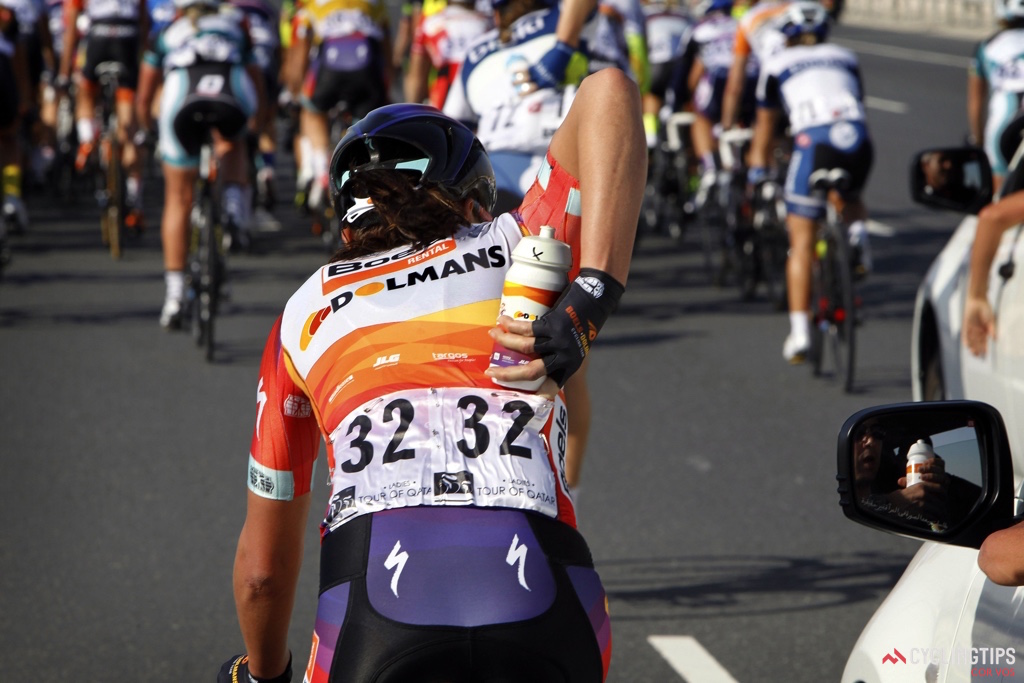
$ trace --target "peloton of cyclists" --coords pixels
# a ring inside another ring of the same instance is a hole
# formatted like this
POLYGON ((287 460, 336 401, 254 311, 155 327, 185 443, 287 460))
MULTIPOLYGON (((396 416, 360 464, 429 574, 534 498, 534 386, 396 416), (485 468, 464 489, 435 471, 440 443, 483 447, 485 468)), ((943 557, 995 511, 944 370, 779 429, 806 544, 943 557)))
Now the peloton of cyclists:
POLYGON ((766 176, 773 136, 781 111, 787 115, 793 140, 793 151, 786 178, 785 195, 790 246, 786 275, 791 330, 783 345, 783 358, 794 364, 805 361, 809 348, 811 270, 816 226, 827 210, 824 201, 813 195, 808 178, 815 169, 841 167, 851 174, 850 188, 844 195, 843 218, 849 226, 850 241, 864 268, 870 267, 865 219, 867 214, 859 195, 869 174, 873 158, 873 149, 865 120, 862 82, 857 58, 850 50, 825 42, 829 28, 827 13, 821 3, 801 1, 790 4, 779 18, 778 29, 786 38, 786 47, 762 63, 757 89, 758 105, 755 133, 751 150, 748 180, 752 183, 766 176))
MULTIPOLYGON (((239 12, 218 12, 221 3, 214 0, 174 0, 179 17, 162 32, 153 46, 147 51, 142 65, 137 110, 140 122, 147 130, 151 125, 152 102, 158 82, 163 81, 159 121, 159 148, 162 160, 165 192, 161 232, 164 258, 166 293, 159 324, 166 329, 180 328, 183 308, 190 214, 202 140, 200 133, 178 115, 186 106, 198 101, 206 102, 220 110, 222 124, 213 134, 224 187, 222 200, 229 246, 247 248, 249 240, 248 206, 244 200, 248 181, 248 160, 242 135, 248 120, 262 110, 263 76, 255 62, 246 22, 239 12)), ((263 122, 257 116, 257 127, 263 122)))
POLYGON ((0 166, 2 170, 3 214, 0 223, 0 241, 4 237, 9 223, 13 231, 24 230, 28 224, 27 212, 21 198, 22 180, 22 155, 18 133, 24 111, 28 109, 32 100, 26 57, 18 39, 18 21, 14 10, 0 4, 0 91, 6 95, 0 98, 0 166))

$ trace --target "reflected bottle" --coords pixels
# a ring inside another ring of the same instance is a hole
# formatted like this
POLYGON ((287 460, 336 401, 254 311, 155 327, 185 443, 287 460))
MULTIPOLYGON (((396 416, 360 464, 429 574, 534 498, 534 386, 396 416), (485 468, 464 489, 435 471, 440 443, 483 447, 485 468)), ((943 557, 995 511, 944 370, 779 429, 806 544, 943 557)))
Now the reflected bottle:
POLYGON ((906 469, 906 486, 909 487, 922 482, 921 467, 930 459, 934 457, 934 452, 931 446, 923 440, 919 440, 911 446, 908 453, 906 469))
MULTIPOLYGON (((572 254, 569 245, 554 238, 554 228, 550 226, 541 226, 539 235, 524 237, 515 247, 511 256, 512 264, 506 276, 499 308, 499 315, 506 315, 514 319, 533 322, 550 310, 568 285, 568 273, 572 264, 572 254)), ((489 367, 508 367, 530 363, 532 357, 506 348, 496 343, 493 348, 489 367)), ((530 391, 536 391, 543 383, 545 377, 530 381, 503 381, 492 379, 495 383, 505 387, 530 391)))

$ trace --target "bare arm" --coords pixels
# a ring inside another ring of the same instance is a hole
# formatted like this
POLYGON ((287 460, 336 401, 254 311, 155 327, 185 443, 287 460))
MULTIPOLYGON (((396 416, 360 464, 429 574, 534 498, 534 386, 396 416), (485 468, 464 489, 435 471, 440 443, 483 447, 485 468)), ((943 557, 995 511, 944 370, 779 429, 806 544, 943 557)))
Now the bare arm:
POLYGON ((986 538, 981 547, 978 558, 979 566, 992 582, 1000 585, 1011 586, 1024 585, 1024 521, 1004 530, 992 533, 986 538))
POLYGON ((625 285, 627 279, 636 226, 646 178, 647 155, 639 92, 635 84, 621 70, 608 68, 595 73, 584 80, 564 121, 553 137, 549 150, 565 170, 579 180, 581 195, 581 267, 601 269, 625 285))
POLYGON ((737 112, 739 104, 746 81, 746 66, 747 56, 737 54, 734 59, 729 72, 723 96, 721 121, 723 129, 729 129, 737 123, 737 112))
POLYGON ((776 123, 778 118, 778 109, 764 108, 759 107, 757 111, 753 137, 751 143, 748 166, 766 168, 772 156, 771 151, 776 123))
POLYGON ((421 52, 412 52, 409 57, 408 68, 404 78, 404 95, 407 102, 421 103, 427 98, 429 74, 431 65, 427 55, 421 52))
POLYGON ((561 41, 578 48, 580 35, 587 18, 597 5, 596 0, 565 0, 562 4, 560 16, 556 28, 556 37, 561 41))
POLYGON ((987 90, 987 82, 981 77, 973 73, 968 76, 967 91, 967 110, 969 133, 974 143, 979 146, 983 145, 986 109, 987 90))
POLYGON ((284 672, 289 660, 287 639, 303 552, 303 539, 311 498, 308 494, 288 502, 265 499, 249 491, 246 519, 239 539, 233 574, 234 594, 239 621, 249 659, 249 670, 253 675, 263 678, 272 678, 284 672))
POLYGON ((136 115, 138 124, 141 130, 148 131, 152 129, 152 105, 158 85, 162 79, 162 71, 144 61, 140 66, 136 103, 136 115))
POLYGON ((976 355, 981 356, 986 352, 989 337, 995 339, 996 331, 994 314, 988 300, 988 285, 990 272, 995 255, 1004 232, 1024 221, 1024 191, 1018 191, 1007 196, 983 209, 979 215, 975 237, 971 252, 969 277, 965 305, 962 335, 965 345, 976 355))

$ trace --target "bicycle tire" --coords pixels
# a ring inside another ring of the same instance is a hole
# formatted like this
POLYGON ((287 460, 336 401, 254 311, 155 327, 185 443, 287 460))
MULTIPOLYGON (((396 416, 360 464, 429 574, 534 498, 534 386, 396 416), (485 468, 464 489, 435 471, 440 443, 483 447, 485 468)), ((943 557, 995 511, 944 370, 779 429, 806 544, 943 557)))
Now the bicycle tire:
POLYGON ((816 257, 812 272, 811 366, 815 376, 822 376, 827 345, 834 371, 834 378, 842 384, 844 391, 848 393, 853 390, 855 362, 855 300, 852 277, 849 262, 849 250, 841 226, 831 225, 825 228, 826 234, 816 242, 816 257))
POLYGON ((829 324, 827 320, 828 302, 826 280, 828 242, 820 238, 815 241, 815 253, 811 266, 811 292, 809 328, 810 344, 808 352, 808 357, 813 375, 818 378, 822 373, 824 350, 824 339, 829 324))
POLYGON ((113 133, 109 147, 110 155, 108 161, 106 177, 107 181, 107 203, 105 210, 107 217, 107 234, 109 250, 112 258, 118 261, 122 256, 125 232, 125 186, 122 159, 122 150, 120 142, 113 133))
POLYGON ((207 189, 201 198, 200 211, 204 218, 198 242, 199 254, 200 285, 198 303, 200 323, 202 328, 200 343, 203 348, 205 359, 210 362, 213 358, 215 343, 215 320, 219 299, 219 290, 221 282, 220 245, 217 232, 218 220, 215 203, 211 191, 207 189))
POLYGON ((850 262, 850 250, 845 234, 845 227, 840 225, 830 226, 832 242, 831 261, 834 274, 832 285, 835 304, 832 320, 832 343, 837 377, 842 383, 844 391, 848 393, 852 392, 854 383, 856 336, 856 318, 854 285, 850 262))

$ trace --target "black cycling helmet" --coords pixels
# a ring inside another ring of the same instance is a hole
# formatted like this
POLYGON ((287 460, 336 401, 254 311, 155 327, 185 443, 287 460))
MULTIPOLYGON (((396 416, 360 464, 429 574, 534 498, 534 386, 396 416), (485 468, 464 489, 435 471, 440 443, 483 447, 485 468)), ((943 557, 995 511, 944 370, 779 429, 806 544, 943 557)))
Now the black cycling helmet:
POLYGON ((420 183, 434 183, 450 191, 459 199, 471 198, 477 201, 490 213, 496 201, 496 183, 492 166, 484 148, 470 129, 431 106, 418 104, 392 104, 375 109, 348 130, 335 148, 329 168, 330 189, 336 214, 342 219, 355 201, 348 189, 351 178, 361 171, 376 169, 393 169, 420 173, 420 183))

